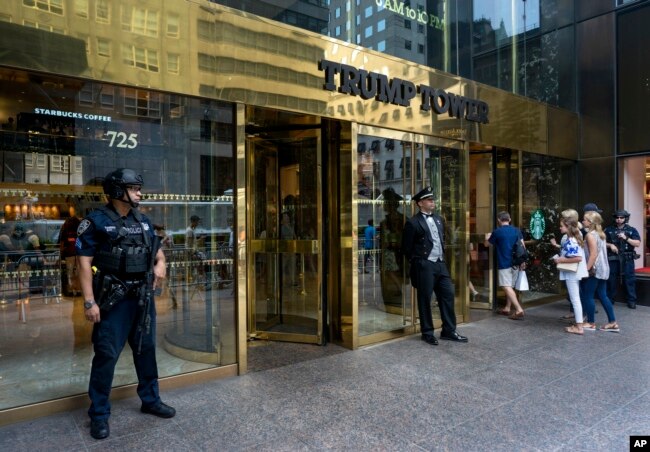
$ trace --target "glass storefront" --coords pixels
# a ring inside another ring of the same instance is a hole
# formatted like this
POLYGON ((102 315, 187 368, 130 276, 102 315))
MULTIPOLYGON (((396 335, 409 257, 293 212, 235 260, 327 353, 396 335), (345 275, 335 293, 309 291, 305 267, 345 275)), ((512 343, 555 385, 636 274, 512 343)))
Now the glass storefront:
POLYGON ((561 211, 571 208, 578 210, 576 194, 571 183, 576 177, 575 161, 499 148, 492 149, 474 143, 470 155, 470 192, 469 199, 470 233, 469 254, 470 282, 477 293, 476 297, 470 297, 470 307, 477 309, 493 309, 497 307, 495 296, 500 296, 493 288, 497 287, 494 254, 484 241, 486 235, 496 227, 496 212, 506 211, 511 214, 513 226, 520 228, 531 258, 526 270, 531 290, 521 293, 521 301, 525 303, 556 296, 564 290, 558 279, 557 270, 550 259, 557 251, 549 242, 554 237, 559 242, 562 235, 559 231, 559 220, 561 211), (486 190, 479 187, 490 187, 494 191, 486 190))
MULTIPOLYGON (((233 107, 227 103, 16 70, 0 69, 0 95, 3 124, 0 136, 2 167, 0 174, 0 264, 3 268, 0 283, 0 351, 1 361, 0 410, 86 392, 91 352, 90 336, 92 327, 83 317, 83 301, 74 283, 74 259, 66 265, 60 244, 68 239, 59 235, 63 224, 83 216, 105 202, 101 186, 102 177, 117 167, 130 167, 144 177, 142 210, 151 219, 164 239, 169 278, 156 300, 159 371, 163 377, 236 363, 234 244, 233 240, 235 171, 233 107), (194 243, 186 243, 186 230, 197 216, 194 243)), ((118 387, 138 381, 127 352, 118 363, 114 383, 118 387)))
POLYGON ((562 235, 559 231, 559 221, 561 212, 566 209, 573 208, 580 211, 572 184, 568 182, 576 179, 575 162, 556 158, 523 152, 521 162, 521 227, 526 245, 531 255, 531 260, 527 268, 527 277, 532 290, 522 295, 525 301, 532 300, 559 293, 563 290, 558 278, 557 269, 550 258, 558 252, 550 243, 550 239, 554 237, 559 244, 562 235))

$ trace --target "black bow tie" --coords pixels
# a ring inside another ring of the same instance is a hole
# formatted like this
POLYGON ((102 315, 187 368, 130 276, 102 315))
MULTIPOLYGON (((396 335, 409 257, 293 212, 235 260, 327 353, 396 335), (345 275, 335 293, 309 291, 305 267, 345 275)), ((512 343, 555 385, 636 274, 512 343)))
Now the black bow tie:
POLYGON ((434 215, 432 214, 427 214, 423 212, 421 212, 421 213, 425 219, 431 218, 434 215))

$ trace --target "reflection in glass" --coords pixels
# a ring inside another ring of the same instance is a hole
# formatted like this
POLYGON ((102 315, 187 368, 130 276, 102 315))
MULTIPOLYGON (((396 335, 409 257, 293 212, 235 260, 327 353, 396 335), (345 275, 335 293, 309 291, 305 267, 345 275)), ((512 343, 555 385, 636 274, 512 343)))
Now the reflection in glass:
POLYGON ((401 251, 401 237, 404 221, 402 186, 404 182, 403 175, 409 170, 410 157, 405 154, 404 143, 386 138, 359 135, 357 146, 357 213, 359 225, 357 247, 359 280, 358 284, 359 314, 359 335, 365 335, 400 328, 405 325, 404 261, 401 251), (395 166, 395 160, 402 163, 395 166))
POLYGON ((548 295, 560 293, 560 286, 557 274, 557 270, 553 264, 551 258, 557 251, 550 243, 550 239, 554 236, 559 244, 562 235, 559 231, 559 220, 561 211, 568 208, 576 208, 576 198, 572 183, 566 182, 575 180, 575 166, 573 162, 552 157, 526 153, 522 154, 522 221, 520 225, 527 248, 532 255, 532 259, 527 269, 527 275, 531 290, 521 296, 526 301, 548 295), (535 224, 531 221, 535 211, 540 211, 544 219, 544 231, 535 230, 535 224))
MULTIPOLYGON (((83 318, 83 301, 68 278, 69 268, 61 258, 59 243, 61 224, 76 215, 82 216, 105 203, 101 185, 104 175, 118 167, 130 167, 144 177, 143 198, 139 209, 156 225, 157 233, 164 236, 168 278, 156 298, 157 320, 157 358, 161 377, 235 363, 234 255, 233 251, 234 197, 233 109, 230 104, 146 90, 0 68, 0 96, 3 100, 0 153, 3 163, 0 179, 1 220, 0 225, 0 316, 5 327, 1 334, 3 383, 0 387, 0 410, 83 393, 87 390, 89 360, 93 352, 90 337, 92 326, 83 318), (23 266, 13 260, 3 237, 18 223, 38 236, 37 265, 23 266), (189 248, 184 245, 192 215, 202 219, 194 231, 198 239, 189 248)), ((114 386, 136 383, 137 379, 128 353, 123 353, 117 365, 114 386)))
POLYGON ((485 236, 493 229, 492 206, 492 192, 485 187, 492 187, 492 153, 488 151, 483 153, 471 153, 469 169, 469 196, 470 234, 468 250, 469 258, 469 276, 468 287, 470 291, 470 300, 479 304, 471 306, 477 308, 490 309, 492 305, 491 295, 489 250, 484 243, 485 236))
MULTIPOLYGON (((466 154, 458 150, 443 147, 426 145, 424 151, 432 160, 431 168, 427 177, 430 181, 435 193, 439 193, 439 198, 436 202, 436 210, 445 220, 446 228, 445 259, 454 284, 455 296, 455 311, 457 316, 463 315, 464 309, 464 296, 466 292, 467 280, 467 252, 466 231, 467 191, 464 170, 466 163, 466 154)), ((439 318, 439 309, 434 309, 434 319, 439 318)))

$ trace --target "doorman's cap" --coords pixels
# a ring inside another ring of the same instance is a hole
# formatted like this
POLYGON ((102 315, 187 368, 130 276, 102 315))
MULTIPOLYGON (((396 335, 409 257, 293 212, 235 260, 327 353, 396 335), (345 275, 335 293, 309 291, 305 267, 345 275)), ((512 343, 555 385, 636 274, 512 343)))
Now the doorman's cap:
POLYGON ((583 212, 594 211, 600 214, 601 212, 602 214, 602 210, 598 208, 598 206, 594 203, 586 203, 583 208, 583 212))
POLYGON ((415 195, 412 199, 416 202, 418 202, 424 199, 433 197, 434 195, 431 187, 427 186, 415 195))

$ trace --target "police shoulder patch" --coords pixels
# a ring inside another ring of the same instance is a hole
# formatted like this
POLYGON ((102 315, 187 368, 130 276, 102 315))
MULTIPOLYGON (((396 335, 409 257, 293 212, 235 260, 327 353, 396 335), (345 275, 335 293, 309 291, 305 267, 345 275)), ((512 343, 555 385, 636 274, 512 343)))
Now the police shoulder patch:
POLYGON ((83 234, 91 225, 91 223, 89 220, 85 219, 83 219, 80 223, 77 230, 77 235, 79 236, 83 234))

